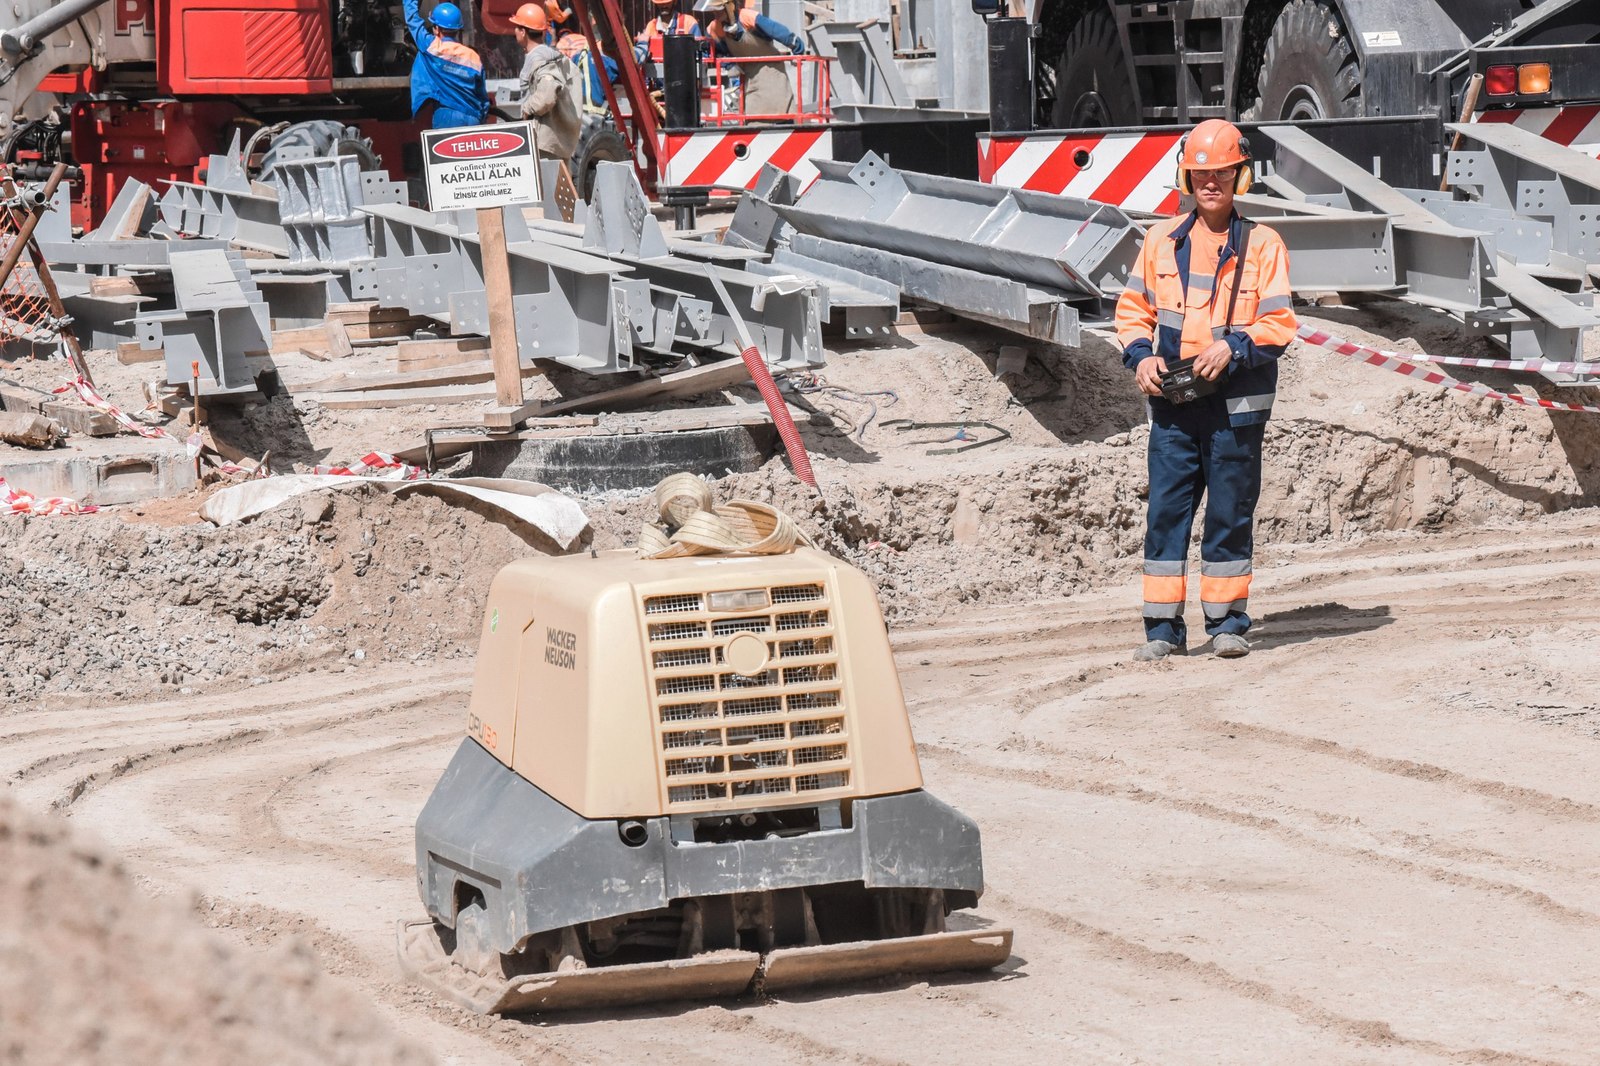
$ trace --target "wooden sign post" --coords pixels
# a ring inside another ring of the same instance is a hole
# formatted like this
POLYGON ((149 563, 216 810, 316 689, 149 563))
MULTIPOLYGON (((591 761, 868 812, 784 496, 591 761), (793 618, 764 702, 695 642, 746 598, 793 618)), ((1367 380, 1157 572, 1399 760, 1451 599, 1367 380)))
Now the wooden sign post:
POLYGON ((540 177, 532 127, 528 122, 427 131, 422 134, 430 206, 433 211, 475 209, 498 406, 519 408, 524 403, 503 209, 541 201, 540 177))

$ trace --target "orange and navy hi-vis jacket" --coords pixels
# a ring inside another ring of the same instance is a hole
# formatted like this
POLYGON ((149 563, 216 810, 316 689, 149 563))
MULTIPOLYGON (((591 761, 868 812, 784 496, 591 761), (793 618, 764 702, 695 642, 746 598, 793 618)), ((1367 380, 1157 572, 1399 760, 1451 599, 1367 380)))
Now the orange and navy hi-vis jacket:
POLYGON ((418 51, 411 74, 412 114, 418 114, 431 99, 437 107, 447 109, 470 119, 474 125, 483 121, 490 105, 481 57, 472 48, 455 39, 434 37, 420 13, 418 0, 406 0, 404 7, 407 24, 418 51))
MULTIPOLYGON (((1189 231, 1199 222, 1197 212, 1158 223, 1149 231, 1115 310, 1116 331, 1129 370, 1151 355, 1160 356, 1169 366, 1197 355, 1217 339, 1225 339, 1232 350, 1232 363, 1218 390, 1234 427, 1263 422, 1269 419, 1277 383, 1277 361, 1296 334, 1297 324, 1291 305, 1288 253, 1280 236, 1270 228, 1233 215, 1215 276, 1191 276, 1189 231), (1231 330, 1226 321, 1235 275, 1240 279, 1231 330), (1242 267, 1236 254, 1247 224, 1251 229, 1242 267)), ((1168 403, 1157 396, 1151 404, 1168 403)))

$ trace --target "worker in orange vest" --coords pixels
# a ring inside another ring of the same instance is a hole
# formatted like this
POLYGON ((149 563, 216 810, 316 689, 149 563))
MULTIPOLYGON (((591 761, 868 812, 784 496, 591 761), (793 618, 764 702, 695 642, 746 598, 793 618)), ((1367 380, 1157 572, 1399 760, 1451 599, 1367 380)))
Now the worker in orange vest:
POLYGON ((664 36, 686 34, 702 40, 705 35, 697 20, 691 15, 679 13, 673 10, 676 0, 652 0, 657 13, 635 38, 635 60, 641 66, 653 59, 659 61, 661 57, 661 46, 657 39, 664 36))
POLYGON ((1158 223, 1149 230, 1116 308, 1116 333, 1137 386, 1149 399, 1149 489, 1143 576, 1145 644, 1134 654, 1137 661, 1156 661, 1186 650, 1187 549, 1195 516, 1204 494, 1200 595, 1204 624, 1216 655, 1231 659, 1249 654, 1247 606, 1252 573, 1253 515, 1260 491, 1264 431, 1275 396, 1278 361, 1297 331, 1291 300, 1288 253, 1280 236, 1267 226, 1242 219, 1234 209, 1234 196, 1249 189, 1253 177, 1249 144, 1238 128, 1218 118, 1198 124, 1180 143, 1176 184, 1195 201, 1190 213, 1158 223))

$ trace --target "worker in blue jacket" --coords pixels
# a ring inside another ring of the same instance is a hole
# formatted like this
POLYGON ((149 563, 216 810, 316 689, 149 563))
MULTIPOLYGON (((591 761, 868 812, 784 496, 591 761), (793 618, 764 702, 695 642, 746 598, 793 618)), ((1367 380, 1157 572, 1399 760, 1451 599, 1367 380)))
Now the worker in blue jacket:
POLYGON ((455 3, 444 0, 433 7, 426 23, 420 13, 419 0, 404 0, 406 21, 418 51, 411 73, 412 106, 414 115, 419 115, 430 102, 434 105, 431 124, 436 129, 483 124, 490 105, 482 61, 478 53, 457 39, 463 27, 462 13, 455 3))

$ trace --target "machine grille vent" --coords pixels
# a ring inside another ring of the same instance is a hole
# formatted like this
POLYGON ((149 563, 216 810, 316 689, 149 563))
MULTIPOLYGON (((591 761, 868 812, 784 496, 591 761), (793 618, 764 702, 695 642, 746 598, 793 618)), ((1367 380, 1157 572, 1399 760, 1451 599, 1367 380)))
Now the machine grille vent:
POLYGON ((827 585, 820 582, 769 587, 769 608, 734 613, 708 611, 705 594, 645 596, 642 603, 649 640, 661 770, 668 808, 675 811, 728 809, 825 798, 850 790, 853 770, 840 660, 833 630, 827 585), (769 665, 751 676, 729 669, 723 650, 737 634, 754 634, 766 641, 769 665))

